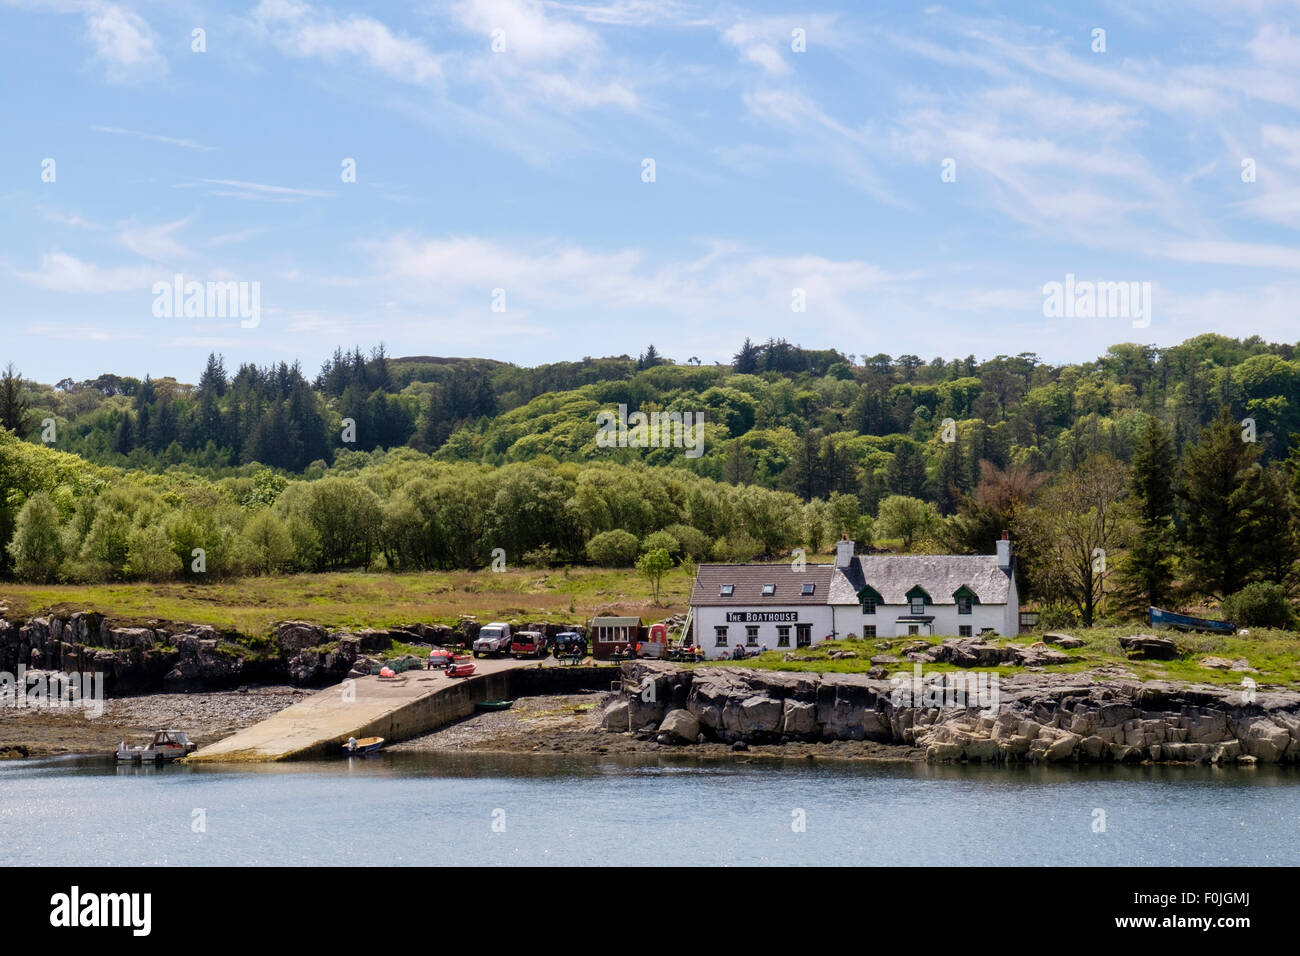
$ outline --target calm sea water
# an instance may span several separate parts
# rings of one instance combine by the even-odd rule
[[[238,768],[116,767],[106,759],[72,758],[0,762],[0,836],[8,865],[245,865],[575,864],[1090,865],[1300,865],[1300,771],[1264,767],[1250,771],[1179,767],[1007,768],[708,762],[688,758],[635,758],[390,754],[370,758]],[[1093,830],[1104,811],[1105,832]]]

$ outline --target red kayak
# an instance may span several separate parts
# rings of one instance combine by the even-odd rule
[[[473,675],[476,669],[476,665],[472,662],[454,663],[445,670],[448,677],[467,677]]]

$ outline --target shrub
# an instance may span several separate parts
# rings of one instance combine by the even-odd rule
[[[15,573],[24,580],[46,582],[53,580],[64,555],[58,511],[49,496],[41,491],[29,497],[18,513],[13,538],[7,549],[13,560]]]
[[[590,539],[586,546],[587,555],[595,565],[607,567],[630,567],[636,559],[640,547],[635,536],[623,530],[614,530],[599,534]]]
[[[676,539],[681,553],[697,561],[705,559],[709,556],[712,544],[708,536],[698,529],[692,526],[683,524],[673,524],[664,529]]]
[[[668,531],[660,530],[647,535],[641,543],[640,549],[643,554],[655,550],[663,549],[671,555],[679,554],[680,544],[677,538]]]
[[[1277,583],[1257,582],[1248,585],[1226,599],[1222,607],[1225,616],[1239,626],[1254,627],[1269,627],[1289,629],[1295,625],[1296,616],[1284,590]]]

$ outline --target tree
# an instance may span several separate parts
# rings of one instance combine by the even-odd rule
[[[673,561],[667,550],[660,547],[647,552],[637,562],[636,566],[638,571],[645,575],[651,584],[653,604],[660,605],[661,578],[673,567]]]
[[[176,574],[182,567],[181,559],[173,552],[171,542],[165,530],[156,524],[131,530],[127,539],[127,555],[123,570],[129,576],[155,581],[166,579]]]
[[[1240,427],[1225,407],[1185,451],[1182,465],[1183,480],[1178,493],[1181,516],[1181,539],[1186,549],[1185,564],[1191,586],[1201,593],[1221,599],[1237,591],[1253,578],[1261,557],[1255,549],[1262,504],[1261,474],[1258,445],[1243,439]]]
[[[1274,465],[1262,470],[1260,477],[1260,504],[1254,539],[1254,552],[1258,559],[1258,572],[1268,580],[1285,588],[1292,580],[1300,554],[1297,547],[1296,528],[1296,517],[1289,492],[1287,478],[1281,467]]]
[[[926,469],[924,457],[920,449],[910,441],[900,441],[887,468],[887,478],[890,490],[895,494],[912,497],[923,497],[926,493]]]
[[[21,438],[25,437],[31,428],[30,401],[26,393],[23,380],[11,361],[0,376],[0,426],[8,429]]]
[[[1257,582],[1247,585],[1240,591],[1223,600],[1222,609],[1225,617],[1238,626],[1255,627],[1291,628],[1295,625],[1296,615],[1282,587],[1274,583]]]
[[[664,363],[664,361],[653,344],[649,344],[645,352],[640,355],[637,364],[637,369],[642,370],[649,369]]]
[[[1177,462],[1171,433],[1167,427],[1155,419],[1148,419],[1136,440],[1132,462],[1131,492],[1136,524],[1134,540],[1120,567],[1121,582],[1118,590],[1129,604],[1141,608],[1164,605],[1169,597],[1173,576],[1173,562],[1175,549],[1173,516],[1176,502],[1174,483]]]
[[[595,535],[587,542],[585,550],[589,558],[595,565],[603,567],[630,567],[636,559],[639,548],[637,537],[626,531],[617,529]]]
[[[255,513],[245,524],[242,535],[250,547],[253,570],[261,574],[268,574],[280,571],[292,561],[294,554],[293,541],[284,522],[267,508]]]
[[[978,554],[991,554],[1002,531],[1011,529],[1017,522],[1017,517],[1035,498],[1048,475],[1021,465],[1002,470],[988,460],[980,460],[980,481],[973,494],[963,499],[958,513],[948,525],[947,532],[952,547],[959,552]]]
[[[43,492],[38,492],[27,499],[17,515],[14,534],[7,547],[12,560],[15,574],[21,579],[43,583],[53,581],[65,554],[61,538],[59,513],[49,496]]]
[[[749,451],[737,439],[727,443],[723,464],[723,480],[730,484],[737,485],[743,485],[753,482],[755,475],[755,467],[753,459]]]
[[[733,366],[736,374],[753,374],[758,371],[761,352],[760,348],[753,343],[747,336],[739,351],[733,358]]]
[[[885,537],[901,538],[904,550],[910,550],[914,542],[936,532],[942,520],[936,507],[931,503],[916,498],[900,495],[890,495],[881,502],[875,525],[877,531]]]
[[[1108,456],[1098,455],[1089,459],[1078,468],[1059,476],[1043,493],[1038,504],[1024,511],[1014,531],[1030,561],[1028,576],[1035,593],[1044,599],[1072,603],[1085,627],[1091,625],[1102,596],[1108,559],[1128,543],[1132,527],[1131,511],[1126,500],[1129,478],[1123,465]]]

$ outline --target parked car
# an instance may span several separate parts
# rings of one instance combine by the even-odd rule
[[[588,651],[586,639],[580,634],[574,631],[559,632],[555,637],[553,643],[554,656],[577,655],[585,657]]]
[[[509,653],[511,647],[512,637],[510,624],[502,622],[493,622],[481,628],[472,646],[473,657],[480,657],[484,655],[503,655]]]
[[[534,656],[541,657],[545,656],[547,649],[547,641],[545,635],[537,631],[521,631],[515,633],[512,639],[510,649],[513,656],[517,659],[527,656]]]

